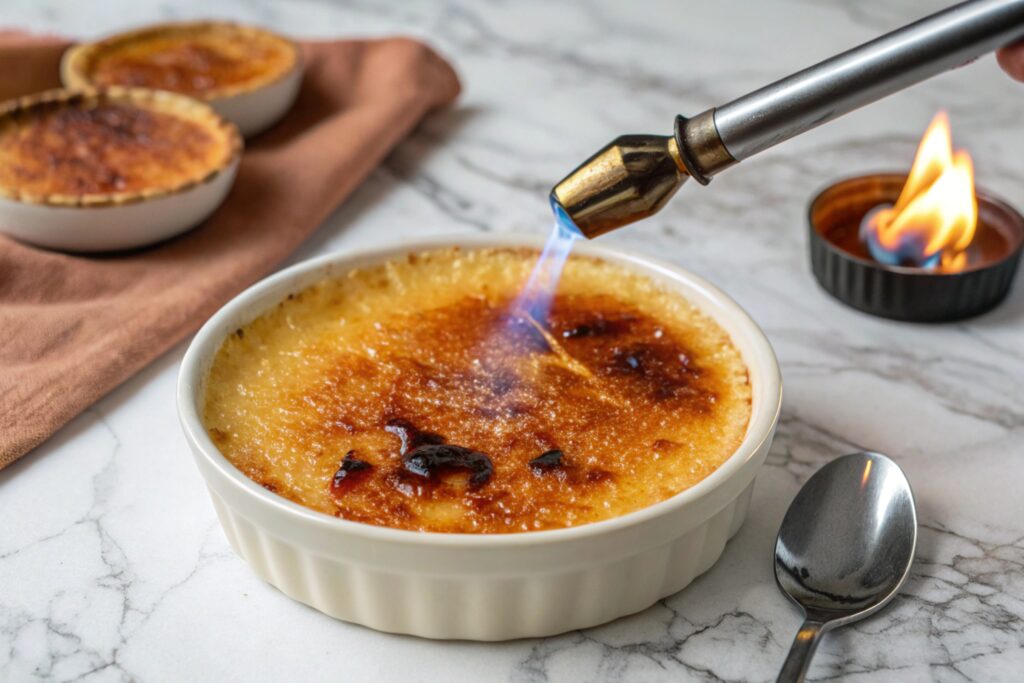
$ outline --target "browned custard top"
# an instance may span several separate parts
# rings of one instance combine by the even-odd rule
[[[270,490],[313,509],[355,521],[406,529],[451,532],[515,532],[574,526],[623,514],[672,496],[710,474],[742,441],[750,414],[750,388],[744,364],[723,330],[681,298],[643,277],[598,260],[574,257],[568,264],[551,312],[539,320],[512,304],[538,254],[529,250],[440,250],[326,280],[295,295],[228,338],[217,355],[207,382],[204,422],[216,445],[244,473]]]
[[[161,27],[130,34],[101,43],[85,67],[90,81],[97,86],[121,85],[173,91],[201,98],[252,89],[276,80],[295,65],[297,57],[294,46],[290,42],[265,31],[250,27],[213,23]]]
[[[77,101],[53,103],[36,107],[0,122],[0,187],[22,194],[35,196],[58,195],[76,196],[117,194],[175,188],[201,179],[224,164],[232,152],[230,141],[218,126],[158,109],[152,103],[82,99]]]

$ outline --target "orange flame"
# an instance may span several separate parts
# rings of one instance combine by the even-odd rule
[[[967,265],[967,248],[976,232],[978,216],[972,159],[964,150],[953,151],[948,117],[941,110],[933,119],[922,139],[906,182],[895,205],[876,211],[865,228],[882,250],[907,256],[919,266],[931,262],[948,271],[960,271]]]

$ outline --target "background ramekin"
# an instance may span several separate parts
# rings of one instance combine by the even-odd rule
[[[52,90],[5,102],[0,108],[0,117],[17,116],[28,110],[56,106],[64,102],[91,100],[132,103],[156,102],[160,108],[179,111],[204,120],[204,124],[216,126],[224,135],[230,150],[223,163],[204,176],[171,188],[153,188],[125,194],[27,197],[0,190],[0,231],[21,241],[46,248],[77,252],[99,252],[137,248],[165,240],[193,228],[215,211],[223,202],[233,185],[242,154],[242,142],[236,128],[203,103],[174,93],[136,88],[113,87],[99,90]]]
[[[775,354],[761,330],[737,304],[704,280],[674,266],[588,243],[577,244],[578,253],[601,257],[644,274],[677,291],[716,319],[729,334],[748,365],[753,393],[752,414],[745,439],[731,458],[705,480],[672,498],[624,516],[575,528],[513,534],[460,534],[422,533],[371,526],[323,515],[279,497],[247,478],[224,458],[206,434],[200,418],[205,379],[216,351],[226,336],[287,296],[323,278],[420,250],[456,245],[467,247],[541,246],[543,240],[507,235],[478,235],[441,238],[357,252],[344,252],[307,261],[269,277],[230,301],[203,326],[186,352],[179,376],[177,399],[181,423],[231,546],[266,580],[291,597],[335,617],[381,630],[437,638],[496,640],[540,636],[593,626],[643,609],[681,589],[714,564],[745,518],[755,478],[768,452],[781,407],[781,380]]]
[[[216,112],[236,125],[244,137],[251,137],[267,129],[283,117],[292,106],[298,94],[303,76],[303,65],[301,51],[297,44],[281,35],[259,27],[242,25],[231,22],[201,21],[197,22],[165,22],[109,36],[100,41],[71,46],[63,55],[60,68],[62,83],[69,88],[81,88],[96,87],[90,77],[88,66],[97,51],[109,44],[169,31],[199,29],[209,26],[228,26],[243,31],[267,34],[291,46],[295,58],[292,67],[275,79],[254,88],[235,88],[212,93],[200,99],[213,108]]]

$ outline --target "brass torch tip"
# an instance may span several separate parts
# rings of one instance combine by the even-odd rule
[[[688,176],[680,158],[675,138],[671,136],[639,135],[628,135],[617,138],[591,157],[556,185],[551,192],[552,202],[560,206],[585,237],[592,238],[652,215],[662,208]]]

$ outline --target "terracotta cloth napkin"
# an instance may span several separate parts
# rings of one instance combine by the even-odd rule
[[[296,248],[430,110],[453,101],[460,89],[452,67],[429,48],[411,39],[396,39],[302,43],[306,74],[297,102],[281,124],[248,142],[233,191],[219,210],[198,229],[155,247],[123,255],[87,256],[65,254],[34,248],[0,236],[0,469],[6,466],[53,434],[58,428],[190,333],[228,299],[266,273]],[[0,33],[0,99],[58,86],[58,64],[65,40]]]

